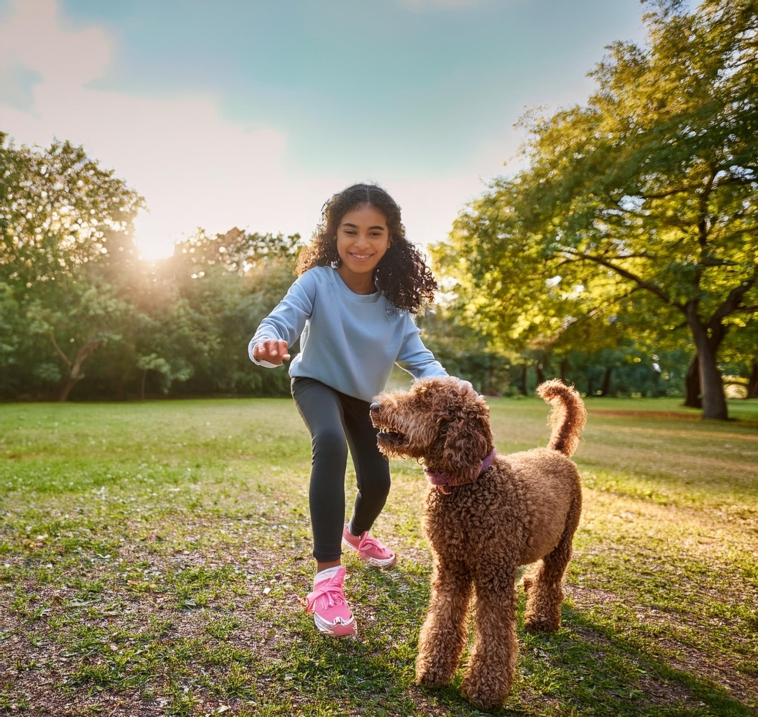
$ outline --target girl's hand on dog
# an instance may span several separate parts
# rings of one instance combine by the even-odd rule
[[[458,392],[462,395],[471,395],[478,398],[479,394],[475,390],[470,382],[456,377],[459,383]]]
[[[290,359],[287,342],[282,340],[268,340],[255,345],[253,352],[253,356],[256,361],[264,361],[275,366],[281,366],[283,361]]]

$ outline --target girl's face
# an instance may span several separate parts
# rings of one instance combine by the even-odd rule
[[[373,290],[373,272],[377,265],[389,248],[390,238],[385,216],[382,212],[370,205],[365,205],[347,212],[343,217],[337,229],[337,251],[342,263],[337,271],[348,286],[354,291],[362,293],[369,289]]]

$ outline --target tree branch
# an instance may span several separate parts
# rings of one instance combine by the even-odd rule
[[[62,350],[59,346],[52,332],[50,332],[49,337],[51,341],[53,346],[59,355],[70,369],[72,365],[71,361]]]
[[[680,193],[690,191],[699,187],[699,185],[692,186],[688,186],[676,188],[660,192],[648,194],[642,193],[635,195],[645,199],[652,199],[665,198]]]
[[[699,189],[702,185],[697,184],[689,186],[678,187],[663,191],[648,194],[644,193],[639,193],[635,195],[628,196],[637,196],[643,199],[656,199],[665,198],[677,194]],[[736,183],[741,184],[754,182],[755,178],[732,176],[717,182],[718,187]],[[731,166],[725,167],[718,167],[717,172],[730,170]],[[754,168],[748,166],[751,170]]]
[[[98,347],[102,343],[102,339],[91,339],[82,347],[78,350],[71,372],[71,378],[75,380],[83,378],[80,374],[82,364]]]
[[[677,228],[681,230],[686,231],[690,229],[690,225],[684,222],[679,221],[674,217],[662,217],[656,216],[655,221],[660,224]],[[649,220],[651,215],[622,207],[618,202],[609,197],[609,198],[620,212],[645,220]]]
[[[610,269],[622,277],[635,282],[640,287],[650,292],[659,297],[662,301],[683,311],[684,307],[671,300],[660,287],[644,280],[626,269],[617,266],[601,257],[596,257],[591,255],[575,253],[564,250],[571,256],[575,257],[574,261],[588,260],[604,266]]]
[[[593,307],[580,316],[571,319],[566,325],[559,328],[545,342],[551,346],[556,342],[571,328],[592,318],[605,308],[607,308],[607,304]],[[636,285],[627,292],[613,299],[613,303],[617,303],[630,296],[641,289]]]
[[[711,173],[701,194],[699,200],[700,217],[698,223],[698,238],[702,251],[704,251],[707,243],[710,230],[710,218],[708,212],[708,203],[718,169],[711,167]]]
[[[722,319],[730,314],[743,310],[739,305],[744,295],[758,280],[758,269],[756,269],[751,277],[745,281],[739,286],[732,289],[726,299],[722,304],[714,313],[708,322],[708,326],[712,329],[721,324]],[[743,307],[749,309],[754,309],[757,307]],[[752,311],[747,312],[752,314]]]
[[[715,241],[722,242],[727,242],[732,239],[741,235],[742,234],[758,234],[758,225],[755,226],[742,228],[735,231],[731,233],[724,235],[719,235],[718,232],[715,236]]]

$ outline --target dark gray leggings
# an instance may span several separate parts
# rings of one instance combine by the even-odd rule
[[[313,556],[319,561],[326,562],[336,560],[341,557],[341,537],[345,519],[345,476],[349,446],[356,473],[358,491],[355,501],[352,523],[353,533],[359,533],[369,530],[384,506],[390,489],[389,461],[377,450],[377,430],[371,425],[368,402],[343,394],[314,379],[298,377],[292,380],[292,393],[299,411],[311,435],[312,441],[312,466],[309,495],[310,510],[314,542]]]

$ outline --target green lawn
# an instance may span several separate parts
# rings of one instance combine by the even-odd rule
[[[418,465],[395,462],[391,498],[374,531],[402,556],[396,571],[367,571],[349,555],[347,593],[359,621],[359,639],[330,640],[320,637],[296,600],[308,591],[313,572],[307,502],[309,439],[291,401],[271,399],[62,405],[0,405],[0,713],[65,715],[478,715],[454,687],[435,692],[420,689],[413,681],[417,637],[429,594],[430,559],[418,522],[426,482]],[[673,400],[591,399],[588,424],[577,457],[585,487],[585,509],[567,579],[563,630],[549,637],[520,634],[519,676],[502,715],[750,715],[758,713],[758,401],[731,403],[731,422],[703,421]],[[535,399],[490,401],[498,449],[512,452],[546,444],[546,405]]]

